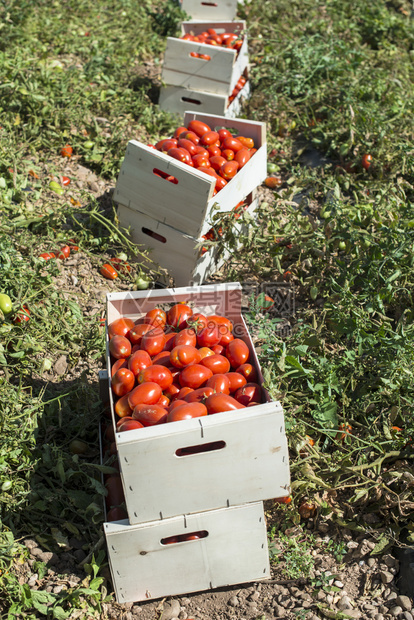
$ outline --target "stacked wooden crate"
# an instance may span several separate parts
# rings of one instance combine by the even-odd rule
[[[249,408],[117,433],[113,395],[109,384],[110,406],[128,519],[104,523],[113,582],[118,602],[122,603],[176,595],[267,578],[270,574],[263,500],[288,495],[290,482],[287,444],[282,407],[266,395],[266,402]],[[107,299],[107,323],[124,316],[137,321],[152,309],[182,302],[192,305],[194,312],[227,316],[233,323],[233,332],[246,343],[250,351],[250,361],[257,368],[260,383],[262,378],[255,350],[241,312],[242,291],[238,282],[197,287],[108,294]],[[111,375],[111,362],[107,337],[107,354],[108,376]]]
[[[212,227],[212,214],[230,212],[242,201],[246,201],[249,213],[253,213],[257,205],[254,192],[266,177],[267,160],[266,136],[264,123],[189,112],[185,112],[184,126],[194,119],[201,120],[213,129],[224,127],[253,140],[257,150],[251,158],[227,184],[214,196],[215,179],[205,173],[175,159],[162,152],[134,140],[129,141],[114,193],[114,199],[118,206],[118,216],[121,227],[130,229],[132,240],[137,244],[142,244],[151,249],[151,259],[167,269],[174,278],[175,285],[200,284],[228,258],[229,254],[223,253],[218,259],[216,250],[212,248],[202,254],[203,235]],[[173,178],[176,182],[169,182],[165,177]],[[235,232],[240,224],[235,220]]]
[[[192,21],[181,23],[182,36],[190,34],[197,36],[211,28],[218,34],[229,32],[237,34],[243,41],[241,48],[237,50],[219,46],[171,37],[167,37],[167,45],[163,61],[162,80],[165,85],[161,88],[159,104],[161,108],[183,116],[185,111],[189,109],[236,118],[240,113],[243,102],[249,97],[250,87],[248,76],[248,48],[245,21]],[[235,90],[240,77],[247,80],[241,90]]]

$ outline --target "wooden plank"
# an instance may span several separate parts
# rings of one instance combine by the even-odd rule
[[[113,581],[118,603],[135,602],[205,590],[229,585],[267,579],[270,574],[266,528],[262,503],[254,503],[246,505],[173,518],[141,525],[130,525],[124,521],[104,524]],[[174,536],[184,535],[192,532],[203,532],[204,538],[171,544],[162,544],[162,540]]]
[[[224,116],[226,111],[228,99],[227,95],[211,93],[199,90],[183,88],[182,87],[165,85],[160,91],[159,105],[161,109],[177,114],[182,117],[188,108],[195,109],[200,109],[200,111],[209,111],[215,114]]]

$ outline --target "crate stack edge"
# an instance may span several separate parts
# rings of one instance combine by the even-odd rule
[[[118,602],[135,602],[261,580],[269,577],[270,573],[263,500],[289,494],[290,479],[287,444],[281,405],[267,396],[266,402],[250,409],[220,414],[115,434],[121,474],[129,520],[104,523],[112,577]],[[262,378],[255,350],[241,313],[241,287],[238,283],[107,294],[107,324],[124,315],[136,320],[158,305],[185,301],[194,305],[194,311],[203,311],[207,314],[223,314],[235,322],[236,332],[248,345],[261,382]],[[220,449],[178,457],[179,448],[204,445],[211,442],[220,442]],[[203,538],[172,544],[162,543],[169,537],[203,531]],[[110,381],[106,382],[113,422],[115,426],[114,405]],[[107,336],[107,373],[100,373],[101,382],[110,376],[110,361]],[[208,476],[201,473],[208,469]]]

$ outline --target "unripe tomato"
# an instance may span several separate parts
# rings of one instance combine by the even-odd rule
[[[201,138],[204,134],[211,131],[211,128],[205,123],[199,120],[191,120],[188,125],[188,130],[193,132],[198,136]]]
[[[7,315],[11,313],[13,308],[12,307],[12,303],[10,297],[6,294],[2,293],[1,295],[0,293],[0,309],[4,315]]]
[[[108,337],[111,339],[113,336],[118,335],[127,336],[128,332],[135,327],[134,321],[132,319],[126,318],[121,317],[121,318],[115,320],[111,322],[108,326]]]
[[[240,339],[235,339],[229,343],[226,348],[226,355],[229,360],[232,367],[235,368],[247,362],[249,358],[250,353],[248,347],[244,341]]]
[[[133,409],[139,404],[156,404],[159,400],[162,394],[161,386],[153,382],[148,382],[139,385],[132,390],[128,398],[129,406]]]
[[[186,366],[181,372],[179,376],[179,382],[182,387],[190,387],[196,389],[203,386],[212,375],[211,370],[200,364],[191,364],[193,365]]]
[[[230,382],[228,378],[227,374],[215,374],[206,382],[206,388],[212,388],[214,393],[219,393],[230,394]]]
[[[131,342],[124,336],[115,335],[109,342],[109,350],[111,354],[115,359],[126,358],[131,354]]]
[[[158,327],[152,329],[144,334],[141,340],[141,349],[148,352],[151,357],[155,355],[163,350],[166,342],[166,338],[164,333],[162,329]]]
[[[139,404],[134,408],[132,418],[138,421],[145,427],[151,426],[165,422],[167,417],[167,412],[166,408],[158,404],[154,404],[150,405],[146,404]]]
[[[200,402],[196,402],[188,403],[187,402],[178,406],[174,407],[174,409],[168,413],[166,421],[169,422],[180,421],[182,420],[205,416],[207,415],[207,409],[205,405]]]
[[[182,369],[192,364],[197,364],[201,359],[200,353],[195,346],[187,345],[178,345],[171,350],[170,357],[170,362],[175,368]]]
[[[147,382],[153,382],[159,384],[162,390],[167,389],[173,382],[173,377],[170,370],[166,367],[161,365],[152,365],[142,370],[139,374],[137,378],[139,384]]]
[[[207,398],[206,403],[208,414],[212,414],[235,410],[245,408],[245,407],[232,397],[229,395],[222,393],[217,394],[213,394]]]
[[[127,394],[134,388],[135,382],[135,376],[129,369],[125,368],[120,368],[114,375],[111,379],[111,387],[114,393],[119,397],[121,397]]]
[[[187,305],[178,303],[173,306],[167,313],[167,324],[175,328],[182,329],[186,327],[186,321],[192,316],[193,312],[191,308]]]

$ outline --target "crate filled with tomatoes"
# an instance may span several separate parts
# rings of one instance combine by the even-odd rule
[[[237,12],[239,0],[179,0],[180,8],[184,11],[194,20],[231,20],[235,19]]]
[[[109,294],[107,298],[107,364],[109,380],[108,390],[114,440],[111,450],[118,455],[121,481],[129,523],[133,525],[236,506],[289,494],[289,463],[283,411],[279,402],[272,400],[262,386],[262,375],[253,344],[241,312],[241,288],[238,282],[218,285]]]
[[[232,22],[181,22],[181,38],[168,37],[163,63],[162,80],[166,85],[178,87],[192,91],[197,91],[230,97],[238,84],[239,80],[247,73],[248,63],[248,48],[246,32],[246,25],[244,21]]]

